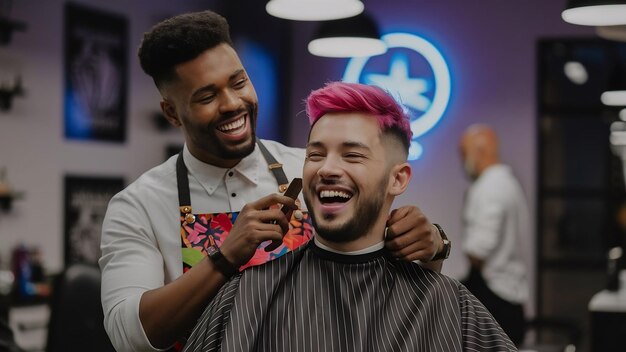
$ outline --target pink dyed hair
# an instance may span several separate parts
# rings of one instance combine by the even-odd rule
[[[379,87],[363,84],[340,82],[329,82],[322,88],[312,91],[306,100],[306,111],[312,127],[322,116],[328,113],[360,112],[370,114],[375,117],[383,133],[390,132],[399,136],[407,149],[410,144],[412,134],[408,117],[392,96]]]

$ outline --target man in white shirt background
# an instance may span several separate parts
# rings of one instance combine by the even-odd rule
[[[472,182],[466,193],[463,212],[463,250],[470,263],[470,272],[464,283],[468,288],[490,311],[515,344],[519,345],[523,340],[525,323],[523,305],[529,298],[529,291],[527,279],[527,267],[523,261],[522,240],[524,236],[530,236],[527,204],[521,187],[510,167],[501,163],[499,156],[497,135],[491,127],[484,125],[472,125],[465,130],[460,142],[460,150],[465,173]]]

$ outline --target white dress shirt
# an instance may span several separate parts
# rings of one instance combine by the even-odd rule
[[[182,264],[178,193],[176,179],[176,155],[162,164],[146,172],[110,201],[102,228],[101,257],[99,263],[102,273],[102,298],[106,329],[117,351],[159,351],[149,343],[139,319],[139,302],[143,293],[171,282],[182,275]],[[193,157],[185,145],[183,156],[188,170],[192,209],[194,214],[237,212],[246,204],[273,193],[278,193],[278,184],[258,147],[252,153],[231,169],[220,168],[204,163]],[[263,140],[264,144],[277,161],[281,163],[288,179],[301,176],[305,153],[303,149],[287,147],[279,143]]]
[[[465,252],[485,261],[482,273],[487,285],[492,291],[503,299],[513,303],[521,303],[528,299],[529,291],[527,279],[526,266],[523,261],[521,240],[527,240],[531,233],[529,229],[528,211],[522,189],[509,167],[500,163],[487,168],[471,186],[466,195],[464,211],[464,240],[463,247]]]

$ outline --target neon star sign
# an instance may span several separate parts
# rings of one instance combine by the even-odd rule
[[[388,90],[403,106],[411,118],[411,129],[413,133],[413,137],[409,151],[409,160],[418,160],[423,152],[423,146],[416,140],[432,129],[442,118],[450,100],[451,86],[450,70],[443,56],[435,46],[426,40],[416,35],[405,33],[392,33],[384,35],[381,39],[387,44],[389,49],[395,48],[403,50],[388,51],[383,57],[390,56],[387,72],[371,72],[364,69],[372,57],[354,57],[348,63],[342,80],[347,82],[373,84]],[[411,62],[408,54],[413,52],[421,56],[427,63],[429,67],[428,74],[417,76],[411,76]]]

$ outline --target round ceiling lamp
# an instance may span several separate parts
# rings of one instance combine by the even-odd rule
[[[592,26],[605,26],[622,25],[626,24],[626,1],[608,0],[569,0],[565,9],[562,13],[562,19],[567,22],[572,24]]]
[[[318,56],[338,58],[342,58],[372,56],[383,54],[387,51],[387,46],[384,41],[380,39],[380,35],[378,27],[373,19],[364,13],[362,13],[356,16],[348,18],[322,22],[312,40],[308,43],[308,49],[311,54]]]
[[[360,14],[364,10],[364,6],[362,2],[358,0],[271,0],[266,5],[266,11],[273,16],[285,19],[307,21],[319,21],[332,20],[350,17]]]

